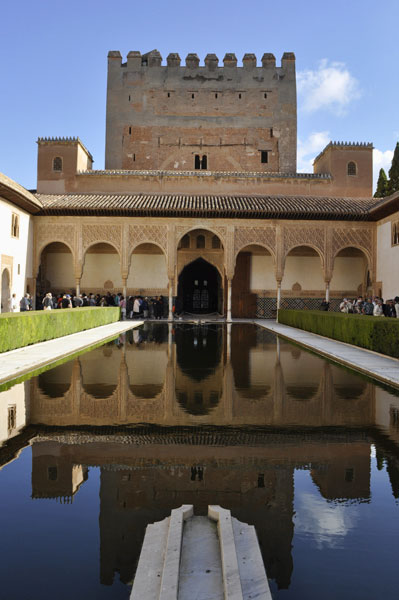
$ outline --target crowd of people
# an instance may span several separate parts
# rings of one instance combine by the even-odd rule
[[[372,298],[364,298],[361,296],[352,300],[344,298],[340,304],[339,308],[341,313],[348,313],[372,316],[378,316],[399,318],[399,296],[385,301],[381,298],[376,296]]]
[[[52,310],[57,309],[76,308],[90,306],[98,306],[102,307],[117,306],[121,308],[121,319],[160,319],[164,317],[165,302],[162,296],[153,297],[131,296],[125,298],[122,293],[112,294],[109,291],[106,295],[96,294],[90,294],[62,293],[54,294],[49,292],[42,296],[36,296],[36,310]],[[33,310],[33,304],[30,294],[27,293],[18,301],[16,294],[12,294],[10,305],[11,312],[21,312]]]

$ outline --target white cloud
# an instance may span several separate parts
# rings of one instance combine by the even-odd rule
[[[380,169],[383,168],[388,176],[388,172],[391,166],[393,156],[394,152],[390,150],[382,151],[378,149],[374,148],[373,153],[373,185],[375,190],[377,183]]]
[[[300,494],[297,501],[298,505],[295,521],[295,531],[303,533],[313,536],[318,548],[327,547],[333,548],[339,546],[342,542],[342,540],[354,526],[358,516],[353,507],[329,503],[322,499],[316,497],[310,493],[305,492]]]
[[[297,156],[298,167],[297,168],[298,172],[304,172],[309,173],[313,172],[313,163],[314,159],[319,153],[330,141],[330,136],[328,131],[321,131],[319,132],[313,132],[304,140],[298,139]]]
[[[360,86],[356,78],[353,77],[344,63],[336,62],[329,63],[328,59],[324,59],[319,62],[317,70],[307,70],[298,72],[297,77],[298,93],[300,98],[300,107],[305,111],[310,113],[321,109],[325,109],[339,116],[345,114],[349,104],[361,96]]]

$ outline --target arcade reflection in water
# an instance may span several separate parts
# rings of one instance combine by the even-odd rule
[[[7,430],[1,429],[2,441],[9,440],[0,453],[3,464],[14,458],[29,438],[32,446],[32,498],[61,498],[69,503],[87,479],[89,466],[101,466],[100,509],[101,583],[111,584],[116,570],[124,583],[132,580],[147,523],[163,519],[172,509],[185,503],[194,503],[196,514],[206,514],[207,504],[219,504],[230,509],[235,517],[256,527],[268,575],[281,588],[289,588],[293,566],[291,550],[294,530],[294,469],[308,469],[323,498],[345,502],[367,502],[370,498],[370,444],[377,445],[377,460],[386,462],[393,495],[399,499],[399,398],[344,369],[331,364],[254,326],[170,326],[158,324],[131,331],[114,341],[6,391],[6,401],[16,408]]]

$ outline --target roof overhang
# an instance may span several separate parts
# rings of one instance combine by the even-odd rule
[[[29,213],[34,214],[39,212],[43,207],[42,202],[34,195],[19,184],[2,173],[0,173],[0,197],[1,197]]]

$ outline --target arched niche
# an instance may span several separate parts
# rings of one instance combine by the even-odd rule
[[[38,381],[38,386],[41,392],[50,398],[60,398],[66,394],[70,388],[72,381],[73,361],[69,361],[46,371],[40,374],[37,379]]]
[[[323,377],[324,361],[320,358],[308,352],[300,350],[288,343],[282,343],[280,346],[280,362],[283,374],[285,386],[285,395],[291,400],[300,402],[309,401],[316,397]]]
[[[144,345],[128,347],[125,358],[128,370],[129,388],[133,395],[138,398],[146,400],[154,399],[162,392],[164,385],[168,360],[167,347],[165,343],[158,344],[150,342]],[[144,422],[147,416],[143,414],[142,418]]]
[[[139,293],[142,295],[153,295],[162,291],[165,292],[168,286],[168,281],[166,257],[164,251],[157,244],[148,242],[140,244],[133,249],[130,259],[130,267],[127,285],[129,293]]]
[[[284,292],[289,292],[291,296],[301,297],[301,291],[313,292],[315,296],[324,295],[325,285],[322,258],[316,249],[308,245],[301,245],[290,249],[285,258],[285,262],[284,273],[282,281],[282,288]]]
[[[10,312],[11,287],[11,278],[10,271],[5,267],[2,272],[1,281],[1,312]]]
[[[63,242],[55,241],[45,246],[41,252],[37,282],[37,286],[39,293],[43,294],[50,291],[55,292],[62,292],[69,291],[74,288],[75,282],[73,260],[73,255],[69,246]]]
[[[369,267],[366,254],[359,248],[350,246],[341,249],[334,258],[332,278],[330,284],[330,291],[335,293],[340,296],[348,295],[356,297],[359,294],[363,295],[367,292],[368,282],[368,271]]]
[[[87,293],[119,292],[122,288],[122,283],[120,261],[120,257],[118,252],[114,246],[105,242],[99,242],[88,247],[85,253],[84,257],[82,275],[80,285],[82,292]]]
[[[186,264],[180,273],[178,280],[178,300],[179,312],[184,312],[194,314],[206,314],[217,313],[221,314],[223,311],[223,282],[218,269],[204,258],[199,257]]]
[[[117,389],[122,354],[120,350],[113,342],[109,343],[88,353],[81,355],[79,359],[81,367],[82,387],[85,392],[95,399],[105,399],[111,397]]]

